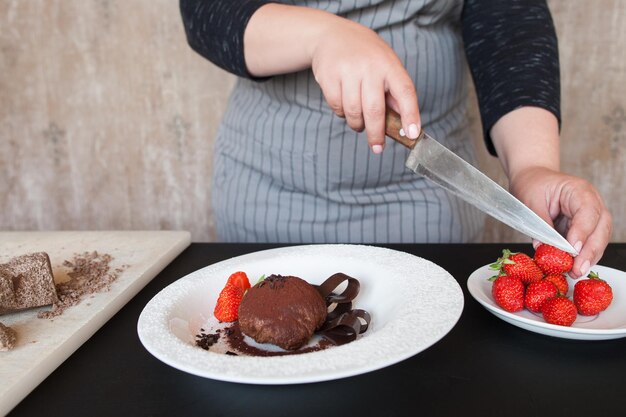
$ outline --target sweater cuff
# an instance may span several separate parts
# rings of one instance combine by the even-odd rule
[[[192,49],[202,56],[221,68],[231,73],[241,77],[258,80],[266,79],[266,77],[255,77],[250,74],[245,63],[244,46],[244,33],[252,15],[261,7],[272,2],[263,0],[214,0],[210,1],[202,0],[180,0],[180,9],[188,42]]]

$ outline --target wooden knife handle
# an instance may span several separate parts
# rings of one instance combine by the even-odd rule
[[[399,114],[389,107],[388,106],[386,110],[385,131],[386,135],[401,144],[410,149],[414,147],[418,139],[411,139],[406,136],[399,135],[402,128],[402,124],[401,119]]]

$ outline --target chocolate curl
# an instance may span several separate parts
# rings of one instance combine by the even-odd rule
[[[342,314],[331,321],[326,321],[319,332],[320,335],[336,345],[342,345],[354,341],[358,336],[366,331],[369,325],[371,319],[370,315],[365,310],[356,309]]]
[[[336,273],[323,282],[317,289],[326,301],[327,307],[336,304],[335,308],[328,313],[326,320],[319,331],[320,335],[335,345],[342,345],[356,340],[359,334],[364,333],[367,329],[371,320],[369,313],[363,310],[359,309],[352,310],[352,302],[356,297],[360,289],[360,285],[359,281],[343,273]],[[333,290],[347,280],[348,282],[346,289],[340,294],[333,293]]]
[[[352,302],[347,302],[349,303],[336,304],[335,308],[331,311],[330,310],[327,314],[326,322],[328,322],[334,320],[343,314],[348,313],[352,310]]]
[[[351,302],[358,295],[360,288],[360,284],[358,280],[340,272],[334,274],[323,282],[318,288],[318,291],[326,301],[327,307],[333,303],[344,303]],[[333,290],[347,280],[348,284],[345,290],[340,294],[333,293]]]

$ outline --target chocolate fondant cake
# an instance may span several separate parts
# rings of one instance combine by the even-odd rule
[[[242,332],[259,343],[271,343],[287,350],[297,349],[307,343],[315,331],[320,328],[326,319],[327,309],[325,301],[316,288],[302,279],[292,276],[271,275],[250,289],[243,298],[239,308],[239,324]]]
[[[5,264],[0,264],[0,314],[24,309],[52,304],[57,301],[57,295],[49,257],[44,251],[15,257]]]

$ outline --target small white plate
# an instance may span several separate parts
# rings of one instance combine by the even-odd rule
[[[195,375],[225,381],[261,384],[286,384],[316,382],[352,376],[389,366],[421,352],[445,336],[457,322],[463,309],[463,296],[460,286],[448,272],[430,261],[402,252],[372,246],[354,245],[306,245],[274,249],[244,255],[211,265],[187,275],[162,290],[146,305],[138,321],[138,337],[149,352],[168,365]],[[316,285],[338,271],[359,279],[362,288],[353,305],[368,311],[372,318],[369,329],[354,342],[320,351],[301,354],[275,357],[234,356],[203,350],[195,345],[195,338],[203,324],[211,317],[217,296],[230,274],[239,270],[245,271],[252,280],[262,275],[277,274],[298,276]]]
[[[540,314],[535,314],[525,309],[515,313],[508,312],[499,307],[493,299],[491,292],[492,283],[487,279],[494,275],[494,271],[490,269],[489,265],[485,265],[472,273],[468,279],[467,284],[470,294],[489,311],[506,322],[527,330],[546,335],[563,338],[585,340],[602,340],[626,337],[626,273],[615,269],[598,265],[592,268],[603,279],[612,287],[613,295],[613,301],[607,309],[596,316],[589,317],[578,315],[572,327],[560,326],[547,323]],[[569,285],[569,295],[571,299],[575,281],[568,277]]]

